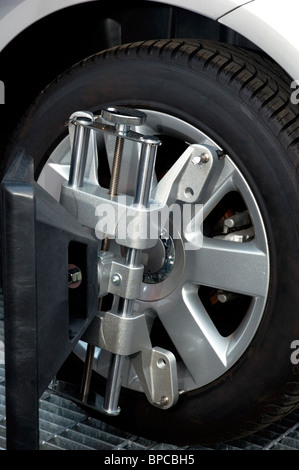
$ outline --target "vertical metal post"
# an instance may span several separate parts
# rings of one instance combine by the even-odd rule
[[[91,118],[79,116],[75,120],[79,122],[79,124],[75,124],[75,128],[74,139],[72,149],[71,162],[69,178],[68,185],[75,188],[82,187],[83,185],[87,154],[88,147],[90,135],[90,129],[80,124],[80,121],[83,125],[85,123],[87,124],[92,122]]]
[[[134,205],[140,205],[147,208],[149,204],[150,191],[154,172],[155,159],[156,160],[157,147],[160,143],[159,139],[152,137],[144,137],[142,145],[137,177],[137,185],[134,200]],[[110,415],[117,415],[120,411],[118,404],[122,381],[125,356],[112,354],[109,367],[105,394],[103,406],[103,411]],[[134,300],[122,298],[120,298],[118,312],[123,317],[129,316],[133,314]],[[131,267],[139,267],[141,251],[133,248],[128,248],[126,258],[126,264]]]

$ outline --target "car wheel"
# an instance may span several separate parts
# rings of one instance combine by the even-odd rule
[[[70,168],[70,148],[65,123],[74,111],[87,110],[97,114],[106,106],[124,106],[136,108],[146,113],[147,121],[140,131],[158,136],[163,143],[157,154],[156,176],[159,181],[190,144],[209,145],[217,151],[219,158],[213,169],[213,175],[198,202],[203,204],[203,243],[199,250],[185,250],[182,237],[170,241],[169,251],[174,268],[166,271],[161,264],[155,271],[144,273],[141,296],[135,303],[136,311],[147,312],[154,317],[151,338],[153,344],[171,350],[177,359],[180,396],[176,406],[162,411],[147,401],[137,376],[128,362],[121,395],[121,413],[116,417],[101,417],[112,424],[149,438],[178,444],[205,443],[231,439],[247,435],[276,420],[296,407],[299,399],[298,367],[291,360],[291,344],[299,335],[298,307],[299,257],[298,209],[298,143],[299,139],[298,108],[290,102],[290,79],[276,64],[256,53],[232,46],[205,41],[156,40],[125,45],[104,51],[77,64],[45,89],[23,119],[12,140],[12,144],[7,154],[8,165],[21,147],[34,158],[37,181],[57,199],[63,179],[60,167]],[[94,360],[95,385],[101,392],[107,373],[109,353],[97,349]],[[99,180],[104,186],[109,180],[108,144],[100,136],[97,141],[99,160]],[[120,191],[130,192],[134,163],[124,157]],[[80,342],[75,351],[76,360],[84,361],[86,343]],[[68,361],[63,368],[70,371],[72,362]]]

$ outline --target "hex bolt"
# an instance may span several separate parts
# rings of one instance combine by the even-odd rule
[[[228,292],[220,291],[219,291],[217,296],[218,300],[221,303],[225,303],[232,299],[232,294]]]
[[[191,161],[195,165],[197,165],[201,163],[207,163],[209,160],[209,155],[208,155],[204,153],[199,156],[194,156]]]
[[[203,163],[207,163],[209,161],[209,157],[210,158],[208,154],[204,153],[202,154],[201,155],[201,162]]]
[[[155,405],[159,407],[163,407],[167,405],[169,401],[169,398],[166,396],[162,396],[159,401],[152,403]]]
[[[78,287],[81,283],[82,279],[82,273],[80,269],[76,266],[72,264],[68,265],[68,285],[70,288],[74,288]]]
[[[119,286],[121,283],[122,278],[121,277],[120,275],[116,273],[116,274],[113,275],[111,279],[112,284],[115,286]]]

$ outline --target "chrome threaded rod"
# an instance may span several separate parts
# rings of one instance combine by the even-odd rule
[[[118,136],[116,139],[115,149],[114,153],[113,164],[111,173],[111,177],[109,190],[108,195],[112,196],[113,197],[117,196],[118,192],[119,178],[120,174],[121,162],[123,153],[124,143],[124,138]]]

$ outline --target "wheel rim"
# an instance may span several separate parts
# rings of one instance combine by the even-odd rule
[[[182,241],[178,236],[169,249],[170,257],[164,259],[174,261],[174,266],[167,271],[162,263],[157,272],[163,274],[162,278],[156,275],[143,281],[141,298],[134,303],[137,312],[146,312],[152,324],[152,341],[157,345],[171,349],[177,357],[179,385],[180,390],[189,391],[202,387],[223,375],[238,361],[250,344],[262,319],[268,294],[270,270],[267,237],[261,213],[255,197],[242,173],[230,157],[226,155],[216,164],[214,178],[203,195],[203,242],[200,250],[184,250]],[[209,137],[193,126],[173,116],[150,110],[144,110],[148,116],[146,125],[137,130],[146,134],[159,134],[166,152],[168,143],[175,141],[174,149],[178,141],[185,145],[196,143],[220,149]],[[70,156],[69,141],[65,138],[50,156],[38,179],[40,185],[58,200],[62,182],[68,178]],[[229,240],[218,233],[225,214],[248,211],[250,222]],[[110,354],[97,348],[93,368],[102,376],[106,377]],[[128,361],[123,385],[130,389],[142,391],[138,378]],[[129,184],[132,162],[124,157],[123,164],[122,190],[130,192]],[[100,135],[97,148],[109,155],[111,144]],[[81,341],[74,351],[84,360],[86,344]],[[161,172],[168,170],[164,167],[156,172]]]

